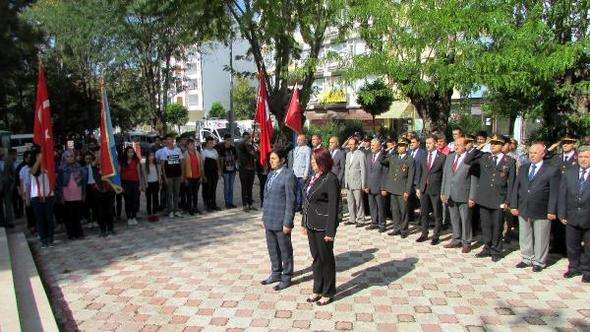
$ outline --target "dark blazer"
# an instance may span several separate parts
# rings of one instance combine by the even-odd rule
[[[547,219],[547,214],[557,214],[557,198],[559,187],[560,172],[558,168],[551,166],[548,161],[544,161],[542,165],[535,175],[531,182],[528,178],[531,162],[521,166],[516,179],[510,199],[510,209],[519,209],[519,215],[527,220],[543,219]]]
[[[269,230],[278,231],[282,230],[284,226],[289,228],[293,228],[293,222],[295,211],[295,176],[292,170],[284,165],[279,174],[273,179],[276,170],[271,171],[268,175],[264,190],[263,214],[262,218],[265,228]]]
[[[414,159],[407,153],[401,160],[398,155],[392,155],[388,154],[381,157],[381,164],[387,167],[387,171],[382,182],[381,189],[395,195],[402,195],[405,193],[412,194],[414,187],[414,175],[415,171],[414,166]]]
[[[309,178],[304,188],[304,199],[302,207],[302,226],[310,230],[320,231],[324,231],[327,236],[334,237],[339,223],[339,213],[341,201],[340,198],[340,184],[337,178],[332,172],[321,175],[319,179],[314,182],[311,188],[308,188],[311,181]]]
[[[335,174],[340,184],[344,181],[345,162],[346,156],[345,152],[340,149],[336,149],[332,158],[333,160],[333,166],[331,171]]]
[[[465,157],[464,163],[471,166],[473,173],[477,178],[477,192],[475,198],[476,203],[484,207],[491,209],[500,209],[500,205],[505,204],[509,205],[510,197],[515,179],[516,167],[516,161],[511,157],[504,155],[502,159],[495,165],[492,154],[475,149]]]
[[[561,170],[560,171],[563,175],[568,168],[578,165],[577,164],[577,152],[574,152],[573,156],[571,158],[566,161],[563,160],[564,155],[561,153],[555,155],[549,159],[550,163],[555,167],[556,167]]]
[[[367,167],[367,185],[370,194],[380,194],[382,186],[382,182],[384,178],[385,174],[387,174],[387,169],[381,162],[381,156],[387,153],[385,151],[381,151],[379,156],[374,161],[375,155],[374,153],[370,153],[367,157],[366,163]]]
[[[413,157],[414,167],[414,179],[413,184],[415,188],[419,188],[420,180],[422,172],[421,163],[422,165],[422,160],[425,156],[426,152],[424,149],[420,148],[419,147]],[[413,152],[409,150],[408,152],[411,156]]]
[[[419,188],[421,194],[440,195],[442,187],[442,180],[446,156],[438,151],[430,169],[428,167],[427,163],[428,159],[427,157],[428,153],[426,152],[425,156],[422,158],[421,167],[421,172]]]
[[[571,225],[586,229],[590,229],[590,184],[588,178],[583,189],[580,193],[579,186],[579,177],[580,167],[576,165],[567,169],[561,178],[558,199],[558,211],[557,215],[559,219],[565,219]]]

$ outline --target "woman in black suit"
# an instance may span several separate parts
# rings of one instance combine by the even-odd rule
[[[340,203],[340,187],[338,179],[331,171],[333,161],[328,150],[320,147],[312,152],[311,163],[314,175],[305,186],[302,223],[303,233],[307,234],[313,261],[313,294],[306,301],[315,302],[319,305],[326,305],[332,301],[336,291],[336,270],[333,250],[334,240],[339,219],[338,215]]]

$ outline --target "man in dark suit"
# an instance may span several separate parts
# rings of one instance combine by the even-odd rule
[[[462,252],[466,253],[470,252],[472,239],[471,211],[468,205],[469,199],[473,200],[477,191],[476,184],[477,180],[470,170],[470,166],[463,162],[466,156],[466,139],[463,137],[458,137],[454,142],[454,151],[447,156],[444,169],[441,198],[449,206],[450,218],[453,235],[451,242],[444,246],[446,248],[457,248],[462,247]]]
[[[570,278],[582,274],[582,281],[586,283],[590,283],[590,167],[590,146],[586,145],[579,148],[578,157],[578,164],[567,169],[561,179],[560,189],[558,199],[558,216],[561,222],[566,228],[566,237],[567,251],[569,264],[568,269],[564,274],[564,278]]]
[[[524,268],[532,266],[533,272],[539,272],[544,268],[549,249],[549,241],[551,222],[556,219],[557,209],[557,198],[560,174],[559,170],[543,160],[546,154],[544,143],[533,143],[529,149],[529,157],[530,163],[523,165],[518,173],[510,199],[511,214],[519,218],[519,243],[523,260],[517,264],[516,268]]]
[[[482,251],[475,256],[482,257],[492,256],[492,261],[497,262],[502,258],[502,246],[501,241],[503,226],[503,210],[507,209],[510,196],[515,178],[515,160],[504,155],[501,151],[505,141],[500,135],[494,135],[489,141],[489,143],[484,143],[467,155],[464,161],[467,164],[472,166],[474,170],[474,174],[477,178],[477,192],[474,201],[469,200],[469,206],[479,205],[479,209],[484,247]],[[486,153],[479,149],[485,146],[489,144],[490,153]]]
[[[265,199],[263,205],[263,221],[268,249],[271,262],[272,273],[269,277],[261,282],[264,285],[280,281],[280,283],[273,288],[279,290],[286,288],[290,285],[294,267],[293,260],[293,251],[291,239],[291,231],[293,228],[293,223],[295,211],[295,176],[293,171],[285,166],[286,158],[286,154],[282,151],[273,151],[270,155],[270,165],[273,170],[268,175],[265,187]]]
[[[367,195],[372,223],[365,229],[377,229],[381,232],[385,232],[385,218],[384,199],[381,193],[381,183],[387,170],[381,163],[381,155],[385,153],[381,149],[381,141],[378,139],[373,139],[370,146],[371,152],[367,157],[366,163],[367,167],[367,187],[363,189]]]
[[[422,159],[421,168],[421,172],[420,183],[417,191],[417,195],[420,200],[421,218],[421,223],[422,235],[415,241],[422,242],[428,240],[429,218],[429,213],[433,214],[435,225],[431,244],[436,246],[440,241],[439,237],[442,225],[442,208],[440,199],[443,171],[446,156],[436,150],[436,136],[429,136],[426,140],[426,157]]]
[[[334,136],[329,139],[329,147],[331,156],[333,160],[333,165],[331,170],[336,176],[340,184],[342,185],[344,179],[345,165],[345,153],[338,147],[340,146],[338,137]]]
[[[410,146],[408,153],[412,157],[414,166],[414,174],[413,185],[414,191],[410,195],[408,202],[408,221],[413,222],[416,216],[415,215],[414,210],[419,207],[419,200],[416,195],[416,191],[419,187],[421,172],[421,167],[422,161],[426,154],[425,150],[421,148],[421,144],[420,140],[417,136],[413,135],[409,138],[410,142]]]
[[[408,237],[408,218],[407,209],[409,196],[413,192],[414,166],[414,162],[411,156],[407,152],[408,140],[404,138],[399,138],[397,146],[397,154],[393,155],[389,154],[382,156],[381,163],[387,167],[387,171],[382,182],[382,194],[384,198],[388,193],[390,197],[393,225],[393,231],[388,235],[399,235],[403,238]]]
[[[561,146],[561,152],[553,155],[550,160],[551,164],[559,169],[562,175],[563,175],[568,168],[577,166],[577,154],[575,146],[579,138],[571,134],[566,134],[561,140],[549,148],[550,152],[558,146]],[[565,225],[559,222],[551,223],[551,233],[550,252],[560,254],[565,256],[567,253],[565,235],[566,232]]]

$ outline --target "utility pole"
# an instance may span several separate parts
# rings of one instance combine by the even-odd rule
[[[235,116],[233,106],[233,89],[234,81],[233,58],[233,33],[230,39],[229,61],[230,75],[230,83],[229,98],[230,96],[229,105],[229,111],[228,115],[229,127],[230,134],[232,135],[232,138],[234,138],[235,128]]]

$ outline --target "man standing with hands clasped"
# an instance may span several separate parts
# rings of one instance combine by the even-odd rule
[[[559,193],[558,206],[558,216],[561,222],[566,228],[566,242],[569,265],[567,271],[563,274],[564,278],[571,278],[581,274],[583,275],[582,282],[586,283],[590,283],[590,172],[590,145],[580,146],[578,153],[578,165],[568,168],[562,176]]]
[[[556,220],[557,206],[557,198],[560,175],[559,169],[542,160],[546,153],[544,143],[537,142],[532,144],[529,150],[529,163],[522,166],[516,179],[510,201],[511,213],[519,218],[519,241],[522,257],[522,261],[515,266],[519,268],[532,267],[533,272],[539,272],[544,268],[549,250],[549,239],[552,221]]]

